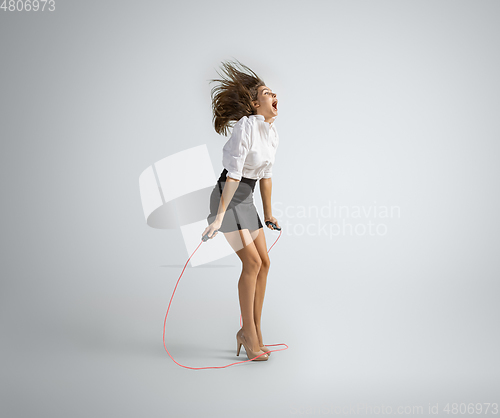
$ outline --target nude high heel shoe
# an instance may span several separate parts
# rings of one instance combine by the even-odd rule
[[[266,352],[266,353],[269,357],[271,354],[270,350],[269,348],[265,346],[262,346],[260,347],[261,351]]]
[[[242,333],[243,329],[240,329],[237,333],[236,337],[237,341],[237,356],[239,356],[240,350],[242,344],[244,346],[248,359],[250,359],[254,361],[264,361],[268,360],[268,354],[265,354],[261,349],[257,352],[252,351],[248,346],[248,345]]]

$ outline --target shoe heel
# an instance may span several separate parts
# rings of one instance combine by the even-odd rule
[[[235,355],[239,356],[240,351],[242,343],[237,340],[237,354]]]

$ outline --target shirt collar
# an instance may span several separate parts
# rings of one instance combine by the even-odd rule
[[[265,121],[265,117],[264,116],[259,114],[254,114],[256,115],[250,115],[262,121]],[[277,117],[273,117],[271,123],[268,123],[271,127],[274,122],[276,118]]]

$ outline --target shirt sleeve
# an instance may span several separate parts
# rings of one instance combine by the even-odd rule
[[[264,170],[262,178],[271,178],[272,176],[272,170],[273,164],[271,164]],[[276,135],[274,144],[275,154],[279,144],[279,137],[276,132]]]
[[[223,151],[223,165],[228,171],[227,176],[241,181],[244,163],[250,149],[250,144],[249,131],[247,122],[248,118],[244,116],[234,125],[231,136],[224,146]]]
[[[271,178],[272,176],[272,167],[267,168],[264,172],[263,175],[262,179],[263,178]]]

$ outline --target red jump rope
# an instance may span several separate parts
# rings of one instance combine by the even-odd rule
[[[166,347],[165,342],[165,332],[166,322],[171,303],[179,282],[183,274],[186,267],[190,260],[202,243],[208,240],[208,235],[205,235],[202,240],[198,246],[194,251],[187,261],[175,286],[168,306],[164,322],[163,335],[163,341],[164,347],[171,359],[178,365],[182,367],[194,370],[209,369],[214,369],[225,368],[237,364],[244,363],[249,361],[253,361],[253,359],[249,359],[244,361],[240,361],[232,363],[222,366],[200,367],[191,367],[183,365],[177,362],[171,355]],[[283,343],[281,344],[268,344],[265,346],[277,346],[282,345],[286,346],[286,348],[271,350],[268,352],[282,351],[288,349],[288,346]],[[271,225],[273,229],[278,230],[275,224],[267,220],[266,224]],[[269,247],[268,253],[275,244],[281,235],[281,228],[279,228],[280,234],[276,240],[270,248]],[[242,324],[241,319],[242,319],[240,314],[240,327]],[[255,357],[255,358],[259,357],[265,353]]]

